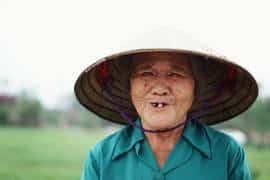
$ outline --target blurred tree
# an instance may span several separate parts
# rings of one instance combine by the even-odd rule
[[[39,100],[27,94],[23,93],[17,98],[17,99],[15,107],[13,110],[12,114],[13,114],[11,121],[11,123],[17,125],[22,126],[26,126],[37,127],[41,125],[41,119],[40,119],[43,108]]]
[[[113,124],[104,120],[93,113],[89,111],[80,105],[76,99],[76,98],[73,94],[65,97],[61,99],[61,103],[60,103],[62,108],[60,108],[63,112],[63,116],[60,122],[60,126],[63,127],[74,126],[86,128],[94,128],[108,126]]]
[[[241,130],[247,134],[249,139],[252,143],[256,144],[261,147],[263,147],[269,144],[270,144],[270,98],[258,98],[252,106],[246,111],[245,112],[229,121],[216,126],[216,127],[221,128],[236,128]]]
[[[248,125],[248,129],[255,129],[262,133],[269,131],[270,125],[270,116],[269,118],[270,107],[266,107],[270,105],[270,99],[268,98],[264,98],[266,99],[258,99],[255,103],[250,109],[250,110],[243,114],[243,118],[246,119],[247,125]]]
[[[269,139],[270,131],[270,98],[266,98],[262,99],[258,99],[253,106],[249,109],[251,110],[243,114],[243,117],[246,121],[247,127],[249,130],[249,135],[252,140],[260,147],[264,147],[270,144],[270,137]]]
[[[1,104],[0,107],[0,125],[6,125],[8,124],[9,116],[10,112],[8,111],[10,111],[8,106],[6,105]]]
[[[15,97],[7,94],[0,94],[0,125],[7,125],[10,118],[10,114],[11,110],[15,103]]]
[[[41,121],[43,126],[56,126],[54,127],[58,126],[60,119],[61,121],[62,115],[62,111],[54,109],[43,109],[43,110],[41,114]]]

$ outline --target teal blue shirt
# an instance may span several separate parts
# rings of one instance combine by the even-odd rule
[[[81,180],[181,180],[179,179],[188,180],[252,180],[243,148],[233,138],[210,127],[195,121],[190,121],[186,126],[181,137],[174,146],[162,168],[160,168],[142,131],[129,125],[107,137],[95,145],[90,151],[85,162]],[[138,119],[136,123],[141,123]]]

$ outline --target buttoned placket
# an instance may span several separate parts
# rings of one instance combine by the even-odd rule
[[[156,180],[165,180],[165,174],[160,171],[159,172],[155,172],[154,175],[153,179]]]
[[[153,180],[165,180],[168,173],[174,169],[180,166],[185,164],[191,158],[193,151],[191,146],[183,139],[179,139],[172,151],[170,153],[167,160],[162,168],[159,167],[157,162],[151,149],[147,141],[145,140],[135,145],[135,149],[138,157],[140,161],[148,167],[153,171]]]

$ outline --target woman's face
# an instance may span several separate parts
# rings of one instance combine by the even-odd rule
[[[192,105],[194,93],[194,83],[193,76],[188,63],[188,56],[186,55],[166,53],[161,53],[155,54],[134,55],[134,70],[131,76],[130,87],[131,99],[138,113],[142,120],[143,127],[147,129],[164,129],[172,127],[186,120],[187,112]]]

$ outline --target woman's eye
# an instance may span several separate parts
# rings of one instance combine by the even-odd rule
[[[154,74],[155,73],[148,71],[144,71],[146,72],[141,72],[140,75],[145,76],[153,76]]]
[[[169,75],[167,76],[172,77],[177,77],[184,76],[178,73],[171,72],[167,74]]]

